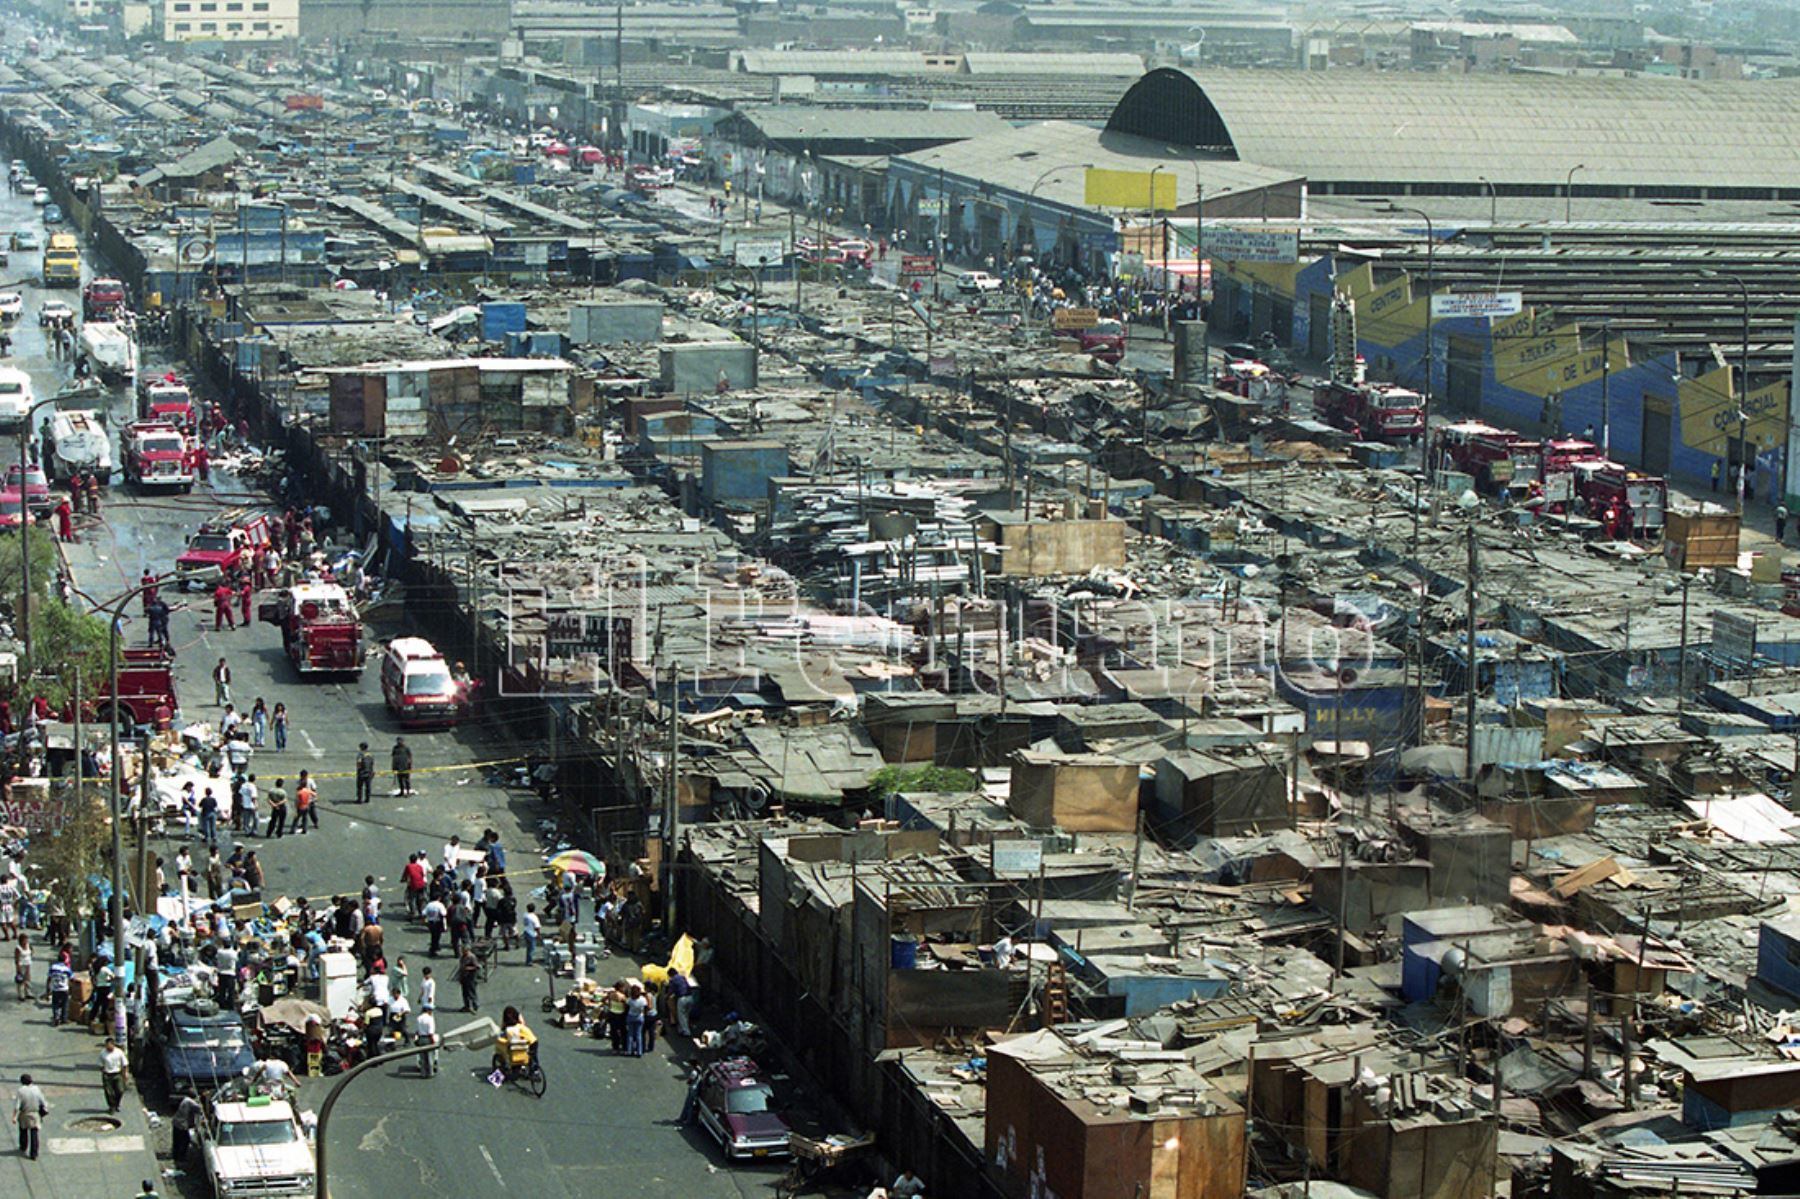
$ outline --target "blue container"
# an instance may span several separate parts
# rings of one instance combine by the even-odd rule
[[[891,942],[891,967],[897,970],[914,970],[917,964],[918,942],[911,937],[894,937]]]
[[[486,302],[481,307],[483,340],[495,342],[505,341],[508,334],[525,332],[526,324],[526,305],[516,302]]]
[[[513,182],[517,185],[529,185],[535,183],[535,166],[528,164],[514,165],[513,174]]]

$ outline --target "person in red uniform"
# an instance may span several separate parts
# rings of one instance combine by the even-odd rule
[[[253,594],[253,584],[249,578],[245,578],[241,583],[238,593],[242,622],[247,627],[251,622],[251,613]]]
[[[196,446],[193,452],[193,467],[196,478],[203,483],[209,483],[210,455],[205,444],[201,443]]]
[[[72,518],[73,512],[69,499],[60,500],[55,510],[57,522],[58,538],[65,542],[73,542],[74,534]]]
[[[216,587],[213,595],[215,610],[215,632],[222,627],[236,628],[236,624],[232,611],[233,592],[229,582],[221,581]]]
[[[150,570],[146,568],[141,577],[140,583],[142,602],[147,616],[152,601],[158,596],[157,576]]]

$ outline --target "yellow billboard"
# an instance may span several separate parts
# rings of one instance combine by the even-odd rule
[[[1172,211],[1176,208],[1178,179],[1173,171],[1128,171],[1089,167],[1085,173],[1085,202],[1088,206],[1158,211]]]

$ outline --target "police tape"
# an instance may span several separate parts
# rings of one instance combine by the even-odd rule
[[[405,773],[413,775],[469,770],[478,770],[491,767],[526,762],[528,758],[522,754],[509,757],[475,762],[435,766],[415,767]],[[320,772],[308,771],[307,776],[310,780],[355,778],[357,773],[353,770],[340,772]],[[390,769],[384,772],[391,775],[397,773]],[[380,769],[376,771],[377,776],[383,773]]]

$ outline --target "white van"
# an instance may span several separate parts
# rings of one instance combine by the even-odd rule
[[[15,367],[0,366],[0,427],[15,429],[24,420],[35,401],[34,393],[30,376],[24,371]]]
[[[443,655],[426,639],[415,637],[401,637],[391,640],[383,657],[381,672],[381,686],[386,706],[403,727],[427,725],[450,727],[459,721],[465,709],[465,696]]]

